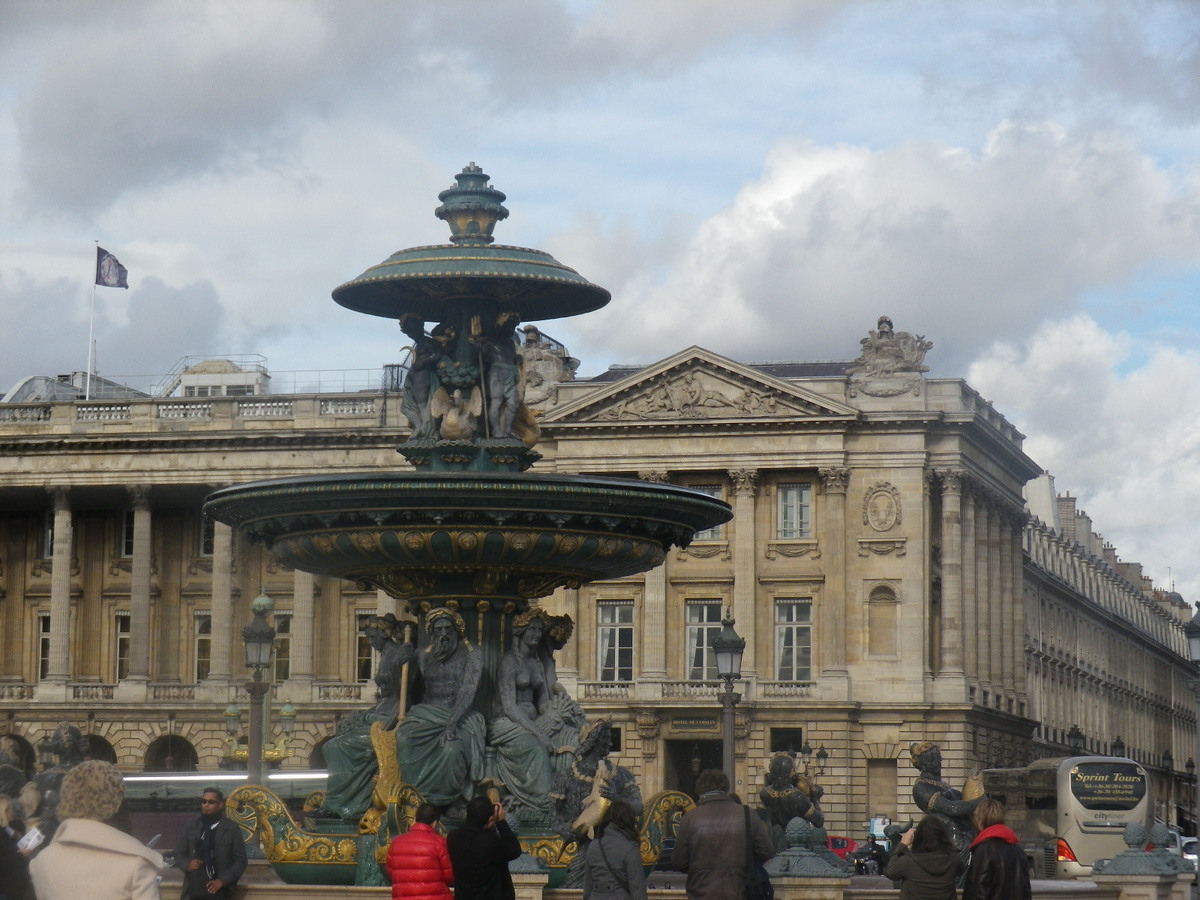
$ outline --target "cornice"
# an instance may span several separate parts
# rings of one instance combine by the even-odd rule
[[[286,432],[224,432],[209,434],[191,432],[174,434],[169,433],[108,435],[76,435],[33,436],[0,439],[0,455],[20,455],[24,456],[68,453],[169,452],[196,450],[211,452],[218,449],[252,450],[282,448],[315,448],[366,447],[392,448],[406,433],[405,429],[358,431],[333,430]]]

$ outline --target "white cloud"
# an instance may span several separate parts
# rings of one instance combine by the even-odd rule
[[[678,322],[689,321],[691,340],[740,358],[846,358],[878,314],[891,314],[899,328],[922,330],[936,343],[930,362],[940,371],[959,371],[974,352],[994,339],[1023,335],[1044,318],[1076,310],[1082,291],[1124,278],[1158,259],[1200,261],[1200,193],[1175,191],[1168,176],[1127,142],[1096,134],[1068,134],[1052,123],[1021,125],[1004,122],[978,151],[922,141],[875,152],[861,147],[822,147],[806,141],[782,141],[771,154],[760,179],[744,187],[729,207],[702,225],[686,248],[670,261],[670,274],[658,280],[645,279],[585,327],[589,342],[626,359],[644,359],[678,334]],[[618,327],[632,316],[637,328]],[[610,237],[620,247],[622,234]]]
[[[1080,508],[1090,514],[1096,530],[1115,546],[1122,560],[1142,563],[1160,585],[1167,585],[1169,569],[1178,581],[1178,589],[1188,597],[1200,596],[1200,575],[1195,566],[1194,510],[1200,506],[1200,425],[1192,412],[1200,406],[1200,353],[1159,346],[1137,349],[1128,335],[1106,333],[1090,317],[1079,315],[1044,324],[1026,341],[993,345],[970,367],[967,377],[972,384],[1027,435],[1026,452],[1055,476],[1057,490],[1077,496]],[[1124,373],[1118,371],[1135,349],[1146,351],[1146,363]]]

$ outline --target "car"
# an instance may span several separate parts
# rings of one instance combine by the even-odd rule
[[[858,842],[851,838],[842,836],[829,836],[827,844],[828,848],[840,858],[845,859],[850,854],[854,853],[859,847]]]
[[[1197,862],[1198,838],[1186,836],[1181,839],[1180,847],[1182,857],[1193,869],[1197,869]]]

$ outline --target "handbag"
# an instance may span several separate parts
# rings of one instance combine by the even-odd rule
[[[755,860],[753,856],[753,836],[751,828],[751,813],[749,807],[744,807],[745,828],[746,866],[745,900],[773,900],[774,896],[773,888],[768,875],[763,865]]]

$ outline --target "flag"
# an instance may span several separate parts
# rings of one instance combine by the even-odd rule
[[[127,270],[113,255],[102,248],[97,247],[96,275],[96,286],[128,288],[127,277]]]

